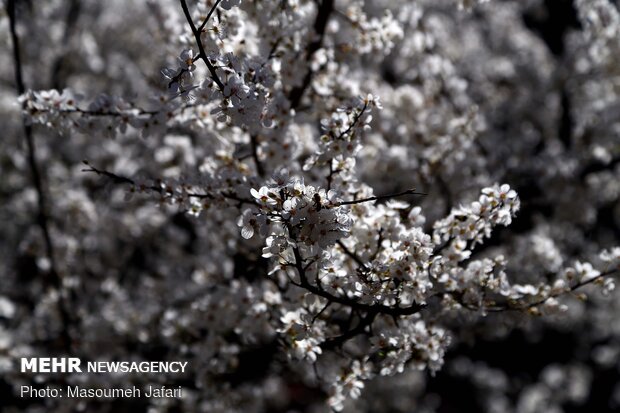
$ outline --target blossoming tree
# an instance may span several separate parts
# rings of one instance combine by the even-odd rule
[[[3,281],[0,294],[0,390],[11,411],[210,411],[450,411],[451,383],[466,379],[475,392],[466,399],[483,412],[560,411],[567,404],[602,403],[620,406],[620,388],[601,391],[595,372],[614,372],[620,352],[619,302],[613,279],[620,268],[620,117],[617,109],[620,44],[620,11],[611,0],[542,1],[388,0],[182,0],[5,2],[2,24],[2,120],[5,127],[1,156]],[[183,387],[183,399],[98,400],[72,399],[21,400],[17,395],[20,384],[41,383],[41,377],[19,374],[14,367],[18,357],[48,356],[52,353],[91,359],[188,359],[190,370],[182,376],[68,374],[43,378],[43,385],[79,384],[102,387],[154,383]],[[474,351],[516,341],[516,331],[529,343],[556,331],[576,350],[560,362],[549,356],[526,380],[515,380],[508,353],[493,362]]]

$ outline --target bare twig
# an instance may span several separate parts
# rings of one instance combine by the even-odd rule
[[[198,30],[201,34],[202,32],[213,14],[217,8],[219,4],[222,0],[217,0],[214,5],[210,10],[200,27],[199,26]]]
[[[214,6],[201,26],[201,29],[196,28],[187,5],[186,0],[180,0],[181,6],[195,39],[199,52],[198,57],[204,61],[210,73],[212,78],[218,86],[222,93],[224,92],[224,85],[217,73],[215,68],[210,62],[201,39],[202,28],[206,25],[213,12],[217,7],[219,0]]]
[[[252,153],[252,157],[256,166],[257,172],[260,177],[263,177],[265,173],[264,169],[260,160],[258,156],[258,144],[257,139],[258,139],[257,135],[253,134],[250,135],[250,140]]]
[[[357,200],[346,201],[342,201],[335,204],[336,207],[347,205],[359,204],[362,203],[394,198],[407,195],[427,195],[426,193],[416,192],[415,188],[413,188],[399,193],[376,196],[361,199]]]

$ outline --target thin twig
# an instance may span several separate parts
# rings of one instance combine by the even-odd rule
[[[51,286],[57,290],[62,289],[62,279],[57,269],[57,265],[55,257],[55,250],[50,233],[50,229],[46,195],[43,187],[40,170],[37,163],[36,148],[32,128],[24,119],[23,124],[27,147],[27,153],[28,165],[32,176],[33,182],[37,195],[37,205],[38,209],[37,218],[37,222],[41,230],[43,237],[47,256],[50,266],[48,272],[48,281]],[[6,5],[7,14],[9,18],[10,34],[13,46],[13,54],[16,90],[19,96],[24,94],[26,90],[23,78],[22,65],[19,40],[16,29],[16,19],[15,0],[7,0]],[[61,333],[65,347],[71,348],[71,338],[68,329],[71,322],[70,316],[64,305],[62,298],[62,294],[60,294],[58,305],[59,312],[64,326]],[[25,109],[25,101],[23,107]]]
[[[356,327],[350,330],[339,336],[329,338],[320,345],[323,350],[334,348],[339,346],[343,344],[347,341],[356,336],[365,332],[366,328],[371,326],[374,320],[379,313],[375,311],[369,311],[366,316],[361,319]]]
[[[111,179],[114,184],[128,184],[143,190],[149,190],[160,194],[164,196],[173,196],[174,194],[171,190],[163,187],[164,186],[153,185],[141,186],[134,180],[128,177],[124,176],[105,170],[99,169],[91,165],[88,161],[84,160],[83,162],[88,168],[82,170],[82,172],[91,172]],[[232,193],[226,192],[220,192],[216,194],[206,193],[197,193],[189,192],[184,194],[189,198],[210,199],[215,199],[218,195],[226,199],[238,202],[240,204],[257,205],[253,200],[241,198]]]
[[[41,176],[36,159],[36,149],[31,126],[24,121],[24,130],[26,139],[28,164],[32,175],[33,181],[37,195],[38,211],[37,221],[42,231],[46,248],[47,256],[50,262],[50,274],[54,280],[58,277],[54,248],[50,235],[49,224],[49,219],[47,211],[47,202],[46,195],[43,189]],[[19,40],[16,31],[15,0],[8,0],[6,6],[9,18],[11,38],[13,45],[13,54],[15,70],[15,77],[16,87],[18,95],[23,95],[25,92],[25,87],[23,79]],[[57,279],[53,282],[60,284]]]
[[[333,167],[333,159],[330,159],[329,162],[329,172],[326,179],[327,181],[327,191],[330,191],[332,186],[333,180],[333,176],[336,171]]]
[[[184,112],[189,109],[195,108],[197,105],[194,103],[186,103],[168,111],[151,111],[133,106],[129,109],[125,111],[107,111],[82,109],[78,107],[74,107],[70,109],[58,109],[54,108],[54,111],[59,114],[70,116],[76,114],[80,115],[84,117],[88,116],[96,118],[101,118],[105,117],[129,119],[129,117],[134,115],[143,116],[155,116],[163,112],[171,113]],[[31,115],[35,115],[39,112],[47,112],[50,110],[42,109],[38,109],[26,108],[25,110]]]
[[[202,31],[197,29],[194,23],[187,5],[186,0],[180,0],[181,5],[185,16],[190,26],[192,32],[195,38],[199,51],[199,56],[205,63],[210,73],[212,78],[218,86],[222,93],[224,93],[224,85],[220,79],[214,67],[210,62],[201,39],[201,35]],[[216,8],[219,2],[216,3],[212,10],[201,26],[202,27],[207,24],[208,20],[212,13]]]
[[[198,30],[201,34],[202,32],[213,14],[217,8],[217,7],[222,0],[217,0],[213,7],[212,7],[201,25],[198,29]]]
[[[618,272],[619,268],[603,272],[595,277],[589,279],[576,284],[569,288],[539,299],[533,302],[522,305],[513,305],[509,304],[477,307],[459,300],[462,293],[454,291],[447,291],[436,294],[437,295],[450,295],[456,298],[458,303],[467,309],[473,311],[483,310],[489,312],[523,311],[530,310],[543,304],[550,299],[559,297],[565,294],[573,292],[597,281],[603,278]]]
[[[257,172],[260,177],[263,177],[265,173],[264,169],[260,160],[258,156],[258,148],[257,135],[251,133],[250,137],[251,149],[252,153],[252,157],[256,166]]]
[[[357,124],[362,116],[368,108],[368,103],[366,102],[360,111],[354,118],[346,130],[342,131],[336,139],[339,140],[343,139],[345,135],[349,134]]]
[[[415,188],[413,188],[399,193],[376,196],[361,199],[357,200],[346,201],[342,201],[335,204],[336,207],[347,205],[351,205],[374,201],[394,198],[407,195],[427,195],[426,193],[416,192]]]
[[[363,271],[368,271],[368,269],[365,263],[354,253],[347,248],[342,241],[339,240],[335,242],[337,243],[337,244],[344,252],[347,255],[355,261]]]
[[[356,115],[351,123],[346,130],[342,131],[335,139],[340,140],[344,138],[344,136],[350,133],[359,121],[362,116],[368,108],[368,103],[365,103],[360,112]],[[334,174],[340,172],[340,169],[334,169],[333,164],[334,159],[329,159],[329,172],[327,176],[327,190],[329,191],[332,186]]]
[[[314,323],[319,316],[332,304],[330,303],[332,302],[328,301],[317,314],[314,315],[311,321],[311,324],[315,324]]]

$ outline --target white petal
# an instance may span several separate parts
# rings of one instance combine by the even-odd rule
[[[252,238],[254,234],[254,229],[250,226],[248,225],[241,228],[241,234],[244,239],[248,239]]]

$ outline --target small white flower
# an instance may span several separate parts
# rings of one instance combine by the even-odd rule
[[[251,239],[258,230],[263,236],[266,232],[267,221],[265,216],[261,214],[256,214],[250,209],[246,209],[238,220],[237,224],[241,229],[241,234],[244,239]]]
[[[601,274],[598,270],[594,269],[591,263],[586,262],[584,263],[577,261],[574,266],[575,270],[579,276],[580,282],[587,282],[597,277]]]
[[[194,52],[190,49],[184,49],[179,57],[180,67],[185,70],[192,71],[196,69],[196,65],[195,67],[194,62],[195,57]]]
[[[425,217],[422,213],[421,207],[417,206],[413,208],[412,208],[409,214],[408,213],[408,218],[413,226],[415,226],[419,227],[423,226],[426,221]]]
[[[268,187],[262,186],[258,191],[252,187],[250,191],[252,196],[259,201],[261,205],[265,206],[276,205],[279,198],[275,193],[271,192]]]

